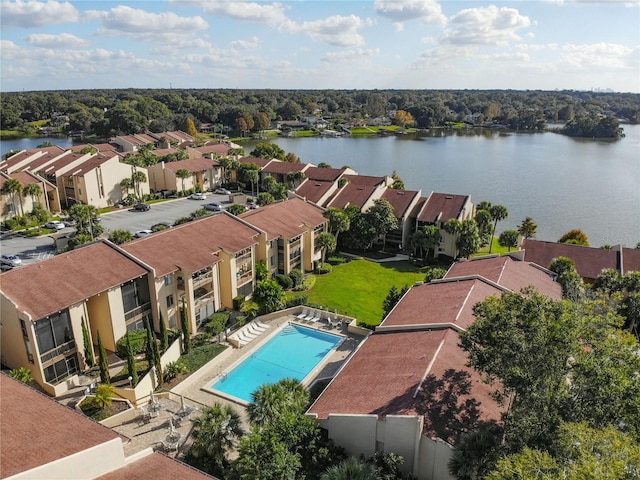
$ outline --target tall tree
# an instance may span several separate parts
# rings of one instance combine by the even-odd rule
[[[224,405],[216,402],[211,406],[203,407],[201,414],[193,422],[191,434],[193,441],[185,457],[185,462],[210,474],[221,478],[225,476],[230,465],[229,456],[240,438],[244,435],[239,414],[229,405]]]
[[[468,258],[474,254],[479,250],[481,243],[479,232],[476,222],[472,219],[466,219],[461,222],[460,229],[456,243],[459,256],[464,258]]]
[[[185,179],[190,178],[191,174],[188,169],[184,168],[181,168],[176,171],[176,177],[181,179],[182,183],[182,190],[184,193],[185,189]]]
[[[286,152],[282,148],[277,145],[273,143],[267,142],[261,142],[256,145],[254,149],[250,152],[250,156],[259,158],[272,159],[285,160]]]
[[[507,247],[509,252],[511,251],[511,248],[517,248],[518,244],[518,232],[515,230],[504,230],[500,235],[498,239],[499,245],[503,247]]]
[[[133,240],[133,236],[128,230],[120,229],[116,229],[111,231],[108,237],[108,240],[117,245],[121,245],[122,244]]]
[[[159,313],[159,320],[160,334],[162,345],[162,350],[164,353],[168,349],[169,343],[168,333],[167,326],[161,310]]]
[[[188,116],[185,120],[185,133],[186,133],[195,139],[199,138],[198,137],[198,132],[194,122],[192,118]]]
[[[183,297],[180,311],[181,327],[183,338],[183,352],[186,354],[190,353],[192,344],[190,327],[187,315],[187,311],[185,299]]]
[[[81,324],[83,340],[84,352],[84,356],[85,364],[90,368],[95,365],[95,360],[92,342],[91,342],[88,329],[86,323],[84,316],[81,316]]]
[[[142,198],[141,183],[145,183],[147,180],[147,176],[142,170],[138,170],[133,173],[132,178],[132,182],[134,186],[136,194],[140,200]]]
[[[39,184],[33,183],[28,183],[23,188],[23,194],[31,197],[32,201],[32,208],[36,206],[38,197],[42,194],[42,190]]]
[[[324,264],[327,252],[333,252],[336,247],[336,240],[333,234],[327,232],[323,232],[318,235],[315,240],[315,245],[321,249],[321,260]]]
[[[498,222],[507,218],[508,216],[508,211],[506,207],[502,205],[490,205],[489,211],[494,222],[494,225],[492,233],[492,240],[490,244],[489,253],[492,253],[493,237],[494,237]]]
[[[409,289],[408,285],[405,285],[402,289],[398,289],[394,284],[389,291],[383,302],[383,312],[382,321],[386,317]]]
[[[76,223],[76,236],[81,235],[85,235],[89,237],[91,242],[105,230],[99,223],[97,223],[100,216],[100,212],[96,207],[92,205],[76,203],[69,210],[69,215]]]
[[[491,221],[492,223],[492,218],[489,210],[484,209],[480,209],[476,211],[475,220],[478,226],[479,232],[481,237],[481,241],[483,245],[489,244],[491,242],[492,228]]]
[[[110,382],[109,365],[106,350],[102,342],[99,329],[97,333],[97,337],[99,356],[99,366],[101,382],[104,384],[109,384]]]
[[[369,462],[361,461],[354,457],[349,457],[338,464],[330,467],[320,478],[320,480],[383,480],[389,478],[386,476],[382,476],[377,468]]]
[[[350,227],[350,221],[349,216],[342,210],[334,207],[330,207],[324,212],[324,216],[329,219],[329,227],[330,231],[334,234],[337,244],[338,236],[341,232],[348,231]]]
[[[4,183],[2,190],[3,192],[11,197],[12,204],[13,206],[14,216],[18,216],[18,204],[22,209],[22,204],[21,193],[23,188],[21,183],[17,179],[9,178]]]
[[[127,332],[126,337],[127,363],[128,371],[131,380],[131,384],[134,388],[138,383],[139,378],[138,376],[136,360],[133,351],[130,340],[129,332]],[[152,365],[150,362],[149,367]]]
[[[254,300],[260,305],[261,311],[263,313],[270,313],[281,309],[285,303],[285,294],[282,288],[278,282],[272,279],[268,279],[257,283],[253,293]]]
[[[457,258],[458,254],[458,240],[460,233],[462,229],[462,223],[457,219],[453,218],[448,220],[444,223],[443,227],[444,231],[453,237],[456,250],[455,253],[454,258]]]
[[[583,295],[583,283],[581,278],[577,272],[573,260],[562,256],[553,259],[549,267],[550,270],[557,274],[557,282],[562,286],[563,297],[573,301],[580,299]]]
[[[532,217],[526,217],[518,227],[518,232],[526,239],[535,237],[537,228],[537,224],[533,222]]]

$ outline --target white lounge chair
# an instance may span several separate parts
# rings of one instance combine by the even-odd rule
[[[262,322],[257,319],[256,318],[253,322],[253,323],[262,328],[266,329],[270,328],[270,325]]]
[[[302,320],[306,318],[308,314],[308,310],[307,308],[303,308],[302,312],[295,317],[301,320]]]
[[[261,335],[266,330],[253,323],[248,324],[246,328],[246,332],[256,335]]]
[[[312,310],[311,309],[309,314],[306,318],[307,321],[314,322],[318,321],[320,315],[316,309],[316,311]]]

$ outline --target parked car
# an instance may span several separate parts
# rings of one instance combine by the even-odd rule
[[[61,220],[66,227],[74,227],[76,224],[76,220],[71,217],[66,217]],[[98,220],[98,221],[100,220],[96,219],[94,220]]]
[[[260,207],[254,202],[247,202],[246,207],[248,209],[256,209]]]
[[[141,238],[149,235],[155,232],[152,232],[154,231],[147,229],[143,229],[145,230],[142,230],[135,232],[134,237],[139,238]]]
[[[222,211],[223,209],[222,205],[221,204],[216,202],[212,202],[205,205],[203,207],[204,210],[213,211]]]
[[[138,203],[134,205],[133,209],[136,211],[149,211],[151,207],[149,204],[143,203]]]
[[[46,228],[59,230],[65,228],[65,224],[61,221],[57,220],[48,221],[45,225]]]
[[[189,198],[193,200],[206,200],[206,195],[203,193],[194,193],[190,195]]]
[[[19,266],[22,264],[22,260],[16,255],[10,254],[4,254],[0,255],[0,262],[3,266],[14,267]]]
[[[214,193],[219,194],[229,195],[231,192],[228,190],[224,188],[217,188],[214,192]]]

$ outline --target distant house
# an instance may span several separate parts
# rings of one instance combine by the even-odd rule
[[[524,239],[520,247],[523,252],[525,260],[539,265],[543,267],[548,268],[554,259],[560,257],[565,257],[573,260],[577,272],[585,282],[592,283],[604,269],[612,269],[623,275],[635,271],[640,271],[640,249],[627,248],[619,245],[610,249],[606,249],[532,239]]]
[[[150,188],[155,191],[167,190],[174,191],[179,191],[188,190],[197,186],[205,191],[221,182],[221,175],[219,162],[208,158],[201,157],[173,162],[160,162],[148,168]],[[184,179],[178,177],[177,172],[182,169],[186,169],[190,175]]]
[[[392,182],[391,177],[379,177],[356,175],[344,175],[340,178],[346,179],[346,182],[329,201],[326,205],[327,208],[331,207],[343,209],[350,205],[354,205],[364,211],[374,205],[374,200],[380,198],[386,189]]]

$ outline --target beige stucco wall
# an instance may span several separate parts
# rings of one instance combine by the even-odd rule
[[[116,351],[116,343],[126,332],[126,324],[124,318],[124,313],[121,293],[120,288],[115,288],[92,297],[87,303],[87,309],[91,334],[94,341],[97,345],[97,335],[99,330],[104,347],[108,350]]]
[[[3,364],[11,369],[25,367],[30,369],[34,378],[39,378],[42,382],[42,375],[37,365],[29,363],[20,325],[18,309],[3,293],[0,293],[0,357]],[[25,316],[24,318],[28,333],[34,360],[37,354],[37,346],[35,343],[34,335],[30,320]]]
[[[419,451],[419,456],[415,474],[419,480],[454,480],[454,477],[449,474],[448,468],[448,464],[453,452],[453,448],[447,443],[440,439],[432,440],[423,436],[421,440]]]
[[[362,454],[366,457],[370,457],[375,453],[376,445],[377,415],[350,415],[332,414],[328,419],[320,421],[320,426],[327,429],[329,437],[346,450],[349,455],[353,455],[357,457]]]

